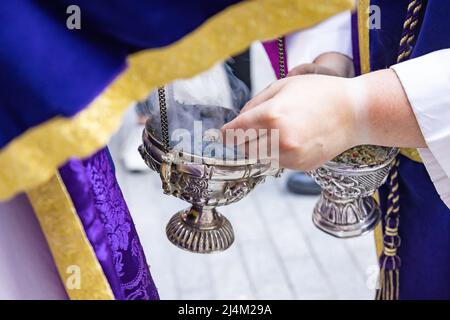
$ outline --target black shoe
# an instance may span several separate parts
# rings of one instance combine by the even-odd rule
[[[303,195],[318,195],[321,193],[321,189],[319,185],[309,176],[302,172],[294,172],[288,177],[287,186],[288,190],[293,193]]]

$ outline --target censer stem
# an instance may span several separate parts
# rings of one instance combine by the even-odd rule
[[[362,197],[356,197],[345,199],[335,197],[326,191],[323,191],[314,209],[313,216],[313,223],[321,230],[329,234],[339,238],[348,238],[360,236],[372,230],[380,222],[381,212],[379,206],[372,196]]]
[[[175,214],[169,222],[166,228],[166,233],[169,240],[175,245],[180,248],[191,252],[200,253],[210,253],[222,251],[230,247],[234,240],[234,234],[233,229],[229,221],[217,211],[215,207],[199,207],[193,206]]]

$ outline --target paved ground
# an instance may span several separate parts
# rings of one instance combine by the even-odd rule
[[[212,255],[197,255],[185,252],[175,247],[165,238],[165,226],[171,214],[188,206],[180,200],[162,194],[159,177],[153,172],[135,174],[124,171],[120,162],[116,160],[118,177],[133,216],[151,267],[151,271],[163,299],[351,299],[371,299],[374,292],[365,285],[376,263],[372,234],[359,238],[348,240],[341,240],[333,238],[316,229],[311,222],[311,213],[316,197],[290,195],[285,189],[285,176],[279,179],[269,178],[266,183],[257,187],[249,196],[238,203],[220,210],[230,219],[235,230],[236,240],[232,247],[225,252]]]
[[[158,175],[153,172],[134,174],[125,172],[119,160],[116,138],[110,146],[116,162],[118,177],[134,219],[150,265],[152,274],[163,299],[373,299],[374,291],[368,287],[377,269],[373,234],[350,240],[335,239],[316,229],[311,222],[311,214],[316,198],[289,194],[285,189],[286,174],[280,179],[268,178],[266,183],[257,187],[248,197],[233,205],[220,209],[233,224],[237,240],[227,252],[211,255],[197,255],[185,252],[170,244],[165,235],[165,226],[172,214],[189,205],[175,198],[163,195]],[[259,47],[252,51],[252,82],[257,93],[274,79],[267,59]]]

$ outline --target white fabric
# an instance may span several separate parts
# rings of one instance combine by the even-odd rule
[[[311,28],[300,31],[286,36],[287,58],[288,69],[291,69],[301,64],[313,62],[317,57],[326,52],[337,52],[352,58],[351,14],[349,11],[334,16],[319,24]]]
[[[250,72],[252,88],[252,96],[254,96],[260,92],[265,88],[272,83],[277,80],[268,56],[261,42],[254,42],[250,48]]]
[[[26,196],[22,194],[6,202],[0,202],[0,299],[68,299],[63,287],[47,244],[38,222],[30,205]]]
[[[137,151],[139,146],[142,142],[142,133],[144,129],[144,125],[138,123],[138,115],[136,111],[135,104],[128,108],[122,120],[122,124],[119,130],[112,139],[117,139],[118,143],[118,148],[117,152],[120,154],[120,158],[127,170],[131,172],[146,172],[150,170],[146,165]],[[110,143],[109,147],[111,148],[112,144]]]
[[[450,49],[444,49],[433,53],[392,66],[401,81],[428,147],[419,151],[429,174],[440,196],[446,205],[450,208]]]
[[[223,64],[220,63],[207,70],[189,79],[180,79],[172,82],[174,99],[179,103],[189,105],[199,104],[204,105],[221,106],[230,109],[234,109],[232,98],[232,93],[230,89],[227,73]]]
[[[316,26],[293,33],[286,36],[287,65],[289,70],[301,64],[308,63],[312,63],[317,57],[326,52],[337,52],[352,58],[351,17],[351,13],[348,11],[332,17]],[[256,42],[251,45],[250,55],[252,90],[252,95],[257,94],[271,83],[277,80],[269,59],[261,43]]]

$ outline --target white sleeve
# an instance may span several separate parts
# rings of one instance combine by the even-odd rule
[[[450,49],[443,49],[409,61],[392,66],[401,81],[428,147],[427,149],[418,149],[433,183],[440,196],[446,205],[450,208]]]
[[[311,28],[305,29],[295,33],[290,34],[286,36],[287,63],[289,70],[301,64],[308,63],[312,63],[317,57],[326,52],[335,52],[340,53],[352,58],[351,11],[347,11],[334,16],[319,24]]]

